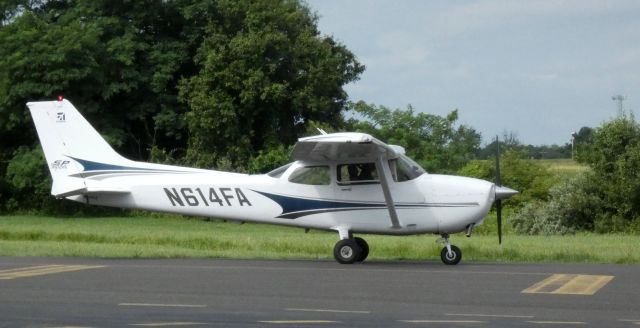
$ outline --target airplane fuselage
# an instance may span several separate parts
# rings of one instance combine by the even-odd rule
[[[90,187],[92,179],[102,186],[126,189],[129,193],[104,193],[72,196],[68,199],[90,204],[139,209],[252,222],[256,222],[335,231],[339,226],[358,233],[405,235],[431,233],[452,233],[462,231],[470,224],[480,225],[494,200],[493,184],[482,180],[454,176],[423,174],[413,180],[398,182],[392,181],[389,185],[401,226],[392,228],[389,223],[388,211],[379,183],[353,184],[337,184],[337,163],[330,164],[330,182],[325,185],[294,183],[289,178],[299,168],[307,166],[314,167],[313,163],[295,162],[279,176],[241,174],[159,165],[155,169],[163,173],[154,173],[152,168],[141,171],[134,170],[136,162],[132,162],[130,169],[84,171],[86,184]]]

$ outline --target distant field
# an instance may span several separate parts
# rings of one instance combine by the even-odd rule
[[[62,218],[23,216],[2,216],[0,220],[0,256],[59,256],[137,258],[173,258],[196,257],[257,259],[332,259],[332,250],[337,238],[337,233],[313,231],[306,234],[302,229],[252,224],[241,224],[174,217],[104,218]],[[498,245],[496,235],[477,235],[470,238],[459,235],[452,236],[452,242],[462,248],[464,261],[620,263],[640,263],[640,236],[614,235],[534,236],[518,236],[506,233],[502,247]],[[365,236],[371,247],[370,260],[428,260],[439,261],[439,252],[442,246],[435,243],[436,235],[403,237]]]
[[[543,159],[539,160],[534,160],[548,167],[552,172],[564,174],[562,173],[576,173],[583,172],[589,170],[588,166],[581,164],[571,159]]]

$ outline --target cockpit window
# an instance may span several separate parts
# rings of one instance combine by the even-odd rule
[[[397,158],[389,161],[390,168],[394,181],[401,182],[415,179],[426,172],[421,166],[411,159],[404,155],[402,155]]]
[[[378,173],[376,168],[375,163],[360,163],[358,164],[341,164],[337,166],[337,175],[338,183],[343,185],[348,184],[361,184],[378,183],[379,181]]]
[[[289,181],[295,183],[311,185],[329,185],[331,181],[329,166],[304,166],[296,169],[289,177]]]
[[[275,178],[280,178],[283,174],[293,163],[289,163],[289,164],[284,165],[273,170],[267,173],[268,176]]]

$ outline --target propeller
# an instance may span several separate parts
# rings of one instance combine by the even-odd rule
[[[518,191],[507,187],[502,186],[500,171],[500,145],[498,136],[496,136],[496,168],[495,191],[495,199],[498,229],[499,245],[502,241],[502,200],[513,196],[519,193]]]
[[[498,228],[498,232],[499,244],[501,244],[502,238],[502,198],[497,198],[495,202],[496,204],[497,224]],[[500,162],[500,148],[499,139],[496,135],[496,176],[495,183],[496,187],[501,187],[500,165],[499,160]]]

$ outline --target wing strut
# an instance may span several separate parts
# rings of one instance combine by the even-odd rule
[[[379,177],[381,184],[386,204],[388,209],[391,222],[391,227],[397,229],[401,228],[395,207],[389,187],[387,176],[388,170],[385,170],[385,167],[382,155],[378,155],[376,162],[377,170],[379,173]]]

